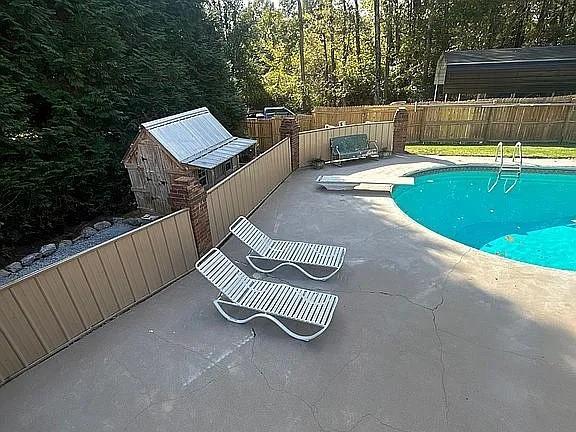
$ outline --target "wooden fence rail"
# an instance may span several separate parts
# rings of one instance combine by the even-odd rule
[[[326,125],[338,126],[341,122],[348,124],[358,124],[368,122],[385,122],[392,121],[396,110],[402,106],[408,110],[408,143],[482,143],[491,144],[499,141],[510,142],[521,141],[526,144],[572,146],[576,145],[576,104],[570,103],[513,104],[477,103],[446,103],[444,104],[424,104],[342,107],[317,107],[310,116],[299,115],[298,119],[303,131],[322,128]],[[279,139],[280,120],[252,120],[248,135],[266,143],[273,143]]]
[[[489,144],[500,141],[510,142],[521,141],[527,144],[545,144],[569,146],[576,145],[576,104],[567,103],[541,104],[504,104],[451,103],[447,104],[405,105],[409,115],[408,132],[408,143],[485,143]],[[339,107],[319,107],[314,110],[314,122],[337,124],[342,121],[353,123],[369,121],[391,121],[398,105],[385,106]]]
[[[247,119],[244,124],[244,128],[247,136],[256,139],[258,142],[258,148],[261,153],[266,151],[281,140],[280,131],[279,131],[282,120],[281,118],[273,118],[271,119]],[[301,130],[302,131],[310,130],[315,128],[312,115],[299,114],[296,116]]]
[[[213,244],[217,244],[227,236],[230,224],[240,215],[247,215],[255,208],[291,173],[290,140],[286,138],[255,159],[220,182],[207,191],[207,201]]]
[[[112,317],[152,294],[193,269],[198,258],[188,208],[134,230],[0,288],[0,384],[11,378],[62,348]]]

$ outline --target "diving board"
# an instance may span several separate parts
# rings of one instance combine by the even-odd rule
[[[328,190],[352,190],[361,185],[366,185],[389,186],[390,188],[394,185],[414,185],[414,177],[408,177],[382,176],[373,180],[354,178],[349,176],[333,175],[321,175],[316,180],[317,184],[324,187]]]

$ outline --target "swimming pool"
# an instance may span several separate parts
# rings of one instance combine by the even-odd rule
[[[505,192],[512,183],[501,179],[490,192],[490,187],[496,179],[497,170],[490,167],[451,167],[424,171],[413,174],[415,181],[414,186],[394,186],[392,193],[393,199],[404,212],[416,221],[430,229],[449,238],[483,251],[520,261],[559,269],[576,270],[576,171],[566,170],[523,169],[517,183],[509,192]]]

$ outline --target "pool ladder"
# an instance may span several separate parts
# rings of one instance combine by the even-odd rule
[[[518,142],[515,144],[512,158],[510,162],[505,163],[504,156],[504,147],[502,142],[500,142],[497,147],[496,151],[495,162],[499,163],[498,173],[494,182],[490,178],[488,184],[488,192],[492,192],[501,179],[504,180],[504,193],[509,193],[517,184],[522,171],[523,162],[522,143]]]

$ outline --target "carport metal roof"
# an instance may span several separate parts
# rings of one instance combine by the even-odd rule
[[[565,93],[576,92],[576,46],[563,46],[533,47],[446,52],[438,59],[434,85],[444,85],[443,93],[462,93],[466,94],[483,93],[491,94],[512,93],[520,94],[547,93]]]

